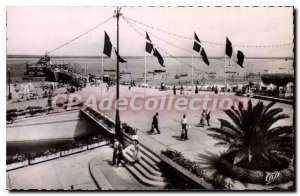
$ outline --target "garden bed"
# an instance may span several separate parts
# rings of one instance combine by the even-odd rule
[[[88,150],[100,147],[106,145],[110,144],[110,141],[108,140],[106,140],[104,141],[92,144],[88,144],[87,147]]]
[[[199,177],[194,174],[189,170],[183,167],[167,157],[164,155],[162,153],[160,157],[162,161],[163,161],[173,168],[178,171],[182,174],[196,183],[200,186],[206,188],[204,189],[213,190],[214,188],[214,186],[213,186],[209,183],[204,180],[204,178]]]
[[[63,151],[62,150],[60,154],[61,156],[62,157],[70,155],[77,153],[82,152],[87,150],[87,146],[83,146],[81,147],[80,147],[68,150]]]
[[[6,171],[9,171],[15,169],[21,168],[29,165],[29,161],[27,160],[25,160],[21,162],[17,162],[6,165]]]
[[[60,153],[58,152],[54,154],[53,154],[40,157],[34,158],[29,160],[29,165],[31,165],[43,162],[50,160],[52,160],[60,157]]]

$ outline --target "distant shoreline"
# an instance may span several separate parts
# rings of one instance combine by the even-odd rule
[[[53,58],[84,58],[89,59],[93,58],[94,59],[101,59],[101,56],[50,56]],[[38,58],[42,56],[43,55],[6,55],[6,58]],[[293,57],[247,57],[244,59],[283,59],[292,60],[295,58]],[[143,56],[123,56],[123,58],[128,59],[139,58],[143,59],[145,57]],[[192,58],[189,56],[175,56],[175,57],[180,58]],[[210,57],[208,58],[215,59],[222,59],[225,57],[223,56],[221,57]],[[162,57],[165,58],[173,58],[173,57],[165,56]],[[198,57],[193,57],[196,58],[201,58],[200,56]],[[109,58],[105,56],[104,59]]]

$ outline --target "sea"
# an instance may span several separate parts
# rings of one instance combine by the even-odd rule
[[[144,80],[145,66],[147,73],[147,80],[158,81],[176,81],[175,75],[186,73],[185,81],[190,81],[192,76],[195,81],[224,80],[225,71],[223,67],[226,67],[226,77],[230,82],[230,79],[239,81],[243,81],[250,74],[254,74],[259,75],[265,73],[294,73],[293,63],[295,59],[291,58],[268,57],[262,58],[245,58],[243,68],[231,61],[222,57],[209,58],[210,66],[206,65],[201,58],[181,57],[163,57],[164,61],[164,67],[160,65],[155,57],[149,56],[145,57],[143,56],[131,57],[123,57],[128,63],[120,63],[120,71],[122,75],[121,81],[140,80]],[[101,76],[102,64],[102,60],[101,56],[84,57],[76,56],[69,57],[67,56],[50,56],[53,63],[68,63],[77,73],[86,74],[93,74],[97,76]],[[8,55],[6,62],[6,69],[11,68],[11,81],[21,80],[26,70],[25,64],[35,59],[38,59],[38,56]],[[104,57],[103,60],[103,66],[104,74],[115,75],[116,65],[116,60]],[[150,72],[161,69],[167,71],[159,74],[154,74]],[[213,78],[208,76],[212,75],[216,76]],[[194,69],[192,71],[192,61]]]

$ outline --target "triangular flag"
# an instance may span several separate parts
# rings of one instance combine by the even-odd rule
[[[151,44],[152,43],[146,42],[146,49],[145,47],[146,52],[149,52],[147,53],[151,54],[153,49],[153,45]]]
[[[201,43],[197,35],[195,34],[197,33],[194,33],[194,37],[195,39],[193,47],[193,50],[197,51],[195,52],[200,52],[201,45],[199,44]]]
[[[153,54],[156,58],[157,57],[158,60],[160,65],[164,67],[166,66],[163,65],[164,61],[162,57],[156,48],[154,48],[153,51],[154,51]]]
[[[232,53],[232,60],[235,64],[236,63],[238,62],[237,55],[237,54],[234,50]]]
[[[225,54],[230,58],[231,58],[233,50],[232,47],[232,45],[229,39],[226,37],[226,47]]]
[[[204,49],[202,46],[202,49],[200,53],[200,55],[201,55],[204,62],[208,65],[210,64]]]
[[[106,32],[105,33],[104,47],[103,54],[104,54],[108,56],[109,57],[111,57],[112,47],[112,43],[111,45],[110,39]]]
[[[116,49],[115,50],[115,51],[117,58],[120,63],[127,63],[127,61],[123,59],[123,58],[118,55]]]
[[[195,32],[194,33],[194,37],[197,42],[201,43],[200,40]]]
[[[237,64],[241,66],[243,68],[245,68],[241,65],[243,65],[244,59],[244,54],[240,51],[238,49],[237,56],[237,60],[238,58]]]
[[[146,33],[146,39],[151,42],[151,40],[147,32]]]

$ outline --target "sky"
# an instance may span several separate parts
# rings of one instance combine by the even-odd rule
[[[193,37],[195,31],[201,41],[203,40],[225,44],[226,35],[234,45],[271,45],[289,43],[293,43],[293,8],[291,7],[219,7],[123,7],[121,11],[123,15],[148,25],[170,32],[189,37]],[[113,16],[115,7],[27,7],[7,7],[7,54],[12,55],[41,55],[74,38],[92,28],[103,21]],[[114,46],[116,45],[116,19],[112,18],[108,22],[79,39],[52,53],[52,55],[93,56],[98,56],[102,54],[104,42],[104,31],[107,32]],[[145,37],[137,33],[127,23],[124,19],[120,18],[120,55],[125,56],[144,56]],[[136,24],[144,35],[146,29],[154,44],[156,44],[172,55],[177,56],[190,56],[192,54],[168,44],[156,38],[155,35],[164,40],[188,50],[192,51],[193,41],[172,36],[141,25]],[[244,53],[246,57],[289,57],[293,56],[293,45],[292,46],[260,48],[234,47],[235,51],[240,50]],[[216,45],[202,42],[202,45],[205,49],[207,56],[211,57],[216,56],[220,57],[224,56],[225,45]],[[167,55],[161,51],[162,56]]]

